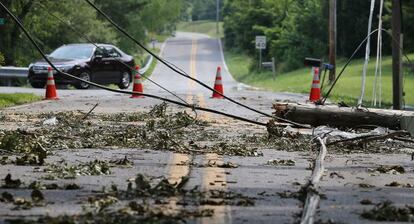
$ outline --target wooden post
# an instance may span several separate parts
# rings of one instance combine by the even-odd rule
[[[392,0],[392,34],[393,38],[392,43],[392,53],[393,61],[392,65],[393,69],[393,110],[401,110],[403,105],[402,104],[403,92],[402,83],[402,72],[401,67],[402,69],[401,50],[402,46],[401,45],[401,17],[402,13],[401,8],[401,0]]]
[[[330,0],[329,5],[330,10],[329,11],[329,59],[329,63],[335,67],[330,71],[329,78],[329,82],[332,84],[336,78],[336,54],[337,49],[336,45],[337,37],[337,0]]]

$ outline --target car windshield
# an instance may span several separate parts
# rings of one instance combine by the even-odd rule
[[[91,57],[94,48],[92,46],[88,46],[82,45],[84,46],[78,45],[80,46],[63,46],[57,49],[50,54],[49,57],[51,57],[59,59],[87,59]]]

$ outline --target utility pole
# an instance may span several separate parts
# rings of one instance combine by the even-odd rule
[[[219,27],[220,13],[220,9],[219,4],[220,6],[220,0],[217,0],[216,3],[216,26],[217,36],[219,39]]]
[[[336,57],[337,49],[336,45],[337,39],[337,0],[330,0],[329,3],[329,63],[335,67],[331,71],[330,69],[329,78],[329,83],[333,83],[336,78]]]
[[[402,109],[403,90],[402,67],[402,62],[401,57],[402,53],[401,48],[402,39],[401,30],[401,22],[402,18],[401,17],[402,13],[401,4],[401,0],[392,0],[392,34],[393,38],[392,43],[392,53],[393,61],[392,65],[393,71],[393,109],[398,110]]]

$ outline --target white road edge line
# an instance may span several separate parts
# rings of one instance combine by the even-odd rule
[[[220,38],[217,38],[218,43],[219,47],[219,51],[220,51],[222,63],[224,68],[232,79],[237,83],[238,83],[244,87],[244,88],[248,89],[257,90],[262,90],[259,88],[248,85],[244,83],[239,82],[235,80],[233,75],[231,73],[226,62],[223,49],[222,42]]]
[[[159,54],[159,57],[163,57],[162,56],[164,52],[164,50],[168,41],[170,40],[170,37],[166,39],[161,46]]]
[[[220,38],[216,39],[218,40],[219,48],[222,60],[223,66],[230,76],[234,79],[234,78],[231,74],[228,68],[227,64],[225,60],[224,51],[223,52],[222,42]]]

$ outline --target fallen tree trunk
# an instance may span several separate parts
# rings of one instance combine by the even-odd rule
[[[335,127],[342,127],[353,128],[365,125],[371,125],[384,127],[396,130],[400,130],[402,129],[410,131],[409,129],[413,127],[413,124],[409,125],[405,125],[407,118],[414,118],[414,112],[376,109],[366,108],[361,109],[345,107],[340,107],[331,105],[327,106],[322,106],[310,104],[293,104],[291,103],[287,104],[277,103],[272,106],[276,110],[275,115],[300,123],[307,124],[314,126],[319,126],[323,125]]]

